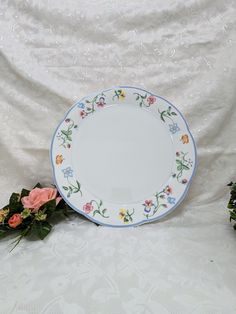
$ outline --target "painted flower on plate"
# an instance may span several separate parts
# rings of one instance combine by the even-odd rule
[[[56,157],[56,164],[58,165],[62,164],[63,160],[64,160],[62,155],[60,154],[59,153]]]
[[[153,201],[151,200],[145,200],[144,206],[145,205],[147,207],[152,207],[153,203]]]
[[[85,110],[81,110],[83,111],[80,111],[80,115],[82,119],[86,117],[87,116],[87,112],[86,114]]]
[[[119,212],[119,218],[124,221],[124,219],[127,213],[126,209],[122,208],[121,208]]]
[[[168,197],[167,200],[168,203],[171,204],[175,204],[175,198],[173,197]]]
[[[151,105],[155,103],[156,101],[156,97],[151,95],[147,98],[147,101],[150,106]]]
[[[68,167],[62,170],[63,173],[65,178],[72,177],[73,177],[73,169],[72,171],[71,167]]]
[[[180,129],[177,123],[172,123],[174,124],[169,124],[169,129],[172,134],[174,134],[179,131],[180,131]]]
[[[164,192],[168,195],[172,193],[172,189],[169,185],[165,187],[167,188],[164,189]]]
[[[181,136],[181,140],[183,144],[188,144],[189,142],[189,138],[187,134],[185,134]]]
[[[85,108],[85,104],[81,102],[79,103],[78,103],[77,107],[78,105],[78,108],[84,109]]]
[[[181,182],[183,183],[181,184],[185,184],[189,181],[185,178],[184,179],[183,178]]]
[[[122,90],[120,90],[119,97],[118,95],[119,99],[124,99],[125,97],[126,96],[124,91]]]
[[[98,107],[105,107],[103,106],[107,103],[105,103],[105,98],[104,97],[100,97],[98,102],[96,103]]]
[[[93,212],[93,205],[90,203],[86,203],[83,207],[83,211],[87,214],[89,214],[92,210]]]

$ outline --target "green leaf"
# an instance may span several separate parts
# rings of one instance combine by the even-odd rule
[[[12,194],[9,201],[9,206],[10,210],[12,213],[12,214],[23,210],[23,206],[20,201],[20,194],[16,193],[12,193]]]
[[[68,135],[67,137],[68,141],[72,141],[72,138]]]
[[[139,96],[137,94],[136,101],[139,99]]]
[[[73,190],[71,186],[69,186],[69,189],[72,193]]]
[[[107,210],[107,208],[105,208],[102,210],[102,214],[106,214],[105,213]]]
[[[64,186],[62,186],[63,189],[67,191],[68,189],[68,187]]]
[[[176,163],[179,164],[183,165],[182,164],[182,161],[177,159],[176,158]]]
[[[182,165],[178,165],[177,167],[177,171],[181,171],[182,169]]]
[[[24,197],[29,195],[30,191],[26,189],[22,189],[20,198]]]
[[[52,215],[56,208],[56,200],[54,199],[52,200],[51,200],[42,206],[42,208],[44,208],[43,212],[44,211],[46,214],[47,212],[48,217]]]
[[[101,207],[103,203],[101,199],[100,202],[99,207]]]
[[[171,115],[177,116],[178,115],[174,112],[171,112]]]
[[[34,223],[32,227],[32,233],[33,231],[35,235],[36,235],[42,240],[49,234],[52,228],[52,227],[48,222],[44,221],[38,221]]]
[[[71,135],[72,133],[72,131],[70,129],[68,132],[68,135]]]
[[[80,184],[77,179],[76,181],[78,188],[79,191],[80,189]]]
[[[12,193],[12,194],[9,201],[10,207],[12,206],[10,205],[14,205],[19,203],[19,201],[20,195],[17,193]]]
[[[39,183],[38,183],[34,186],[33,190],[35,188],[42,188],[42,185]]]
[[[187,166],[183,164],[182,163],[182,167],[184,170],[188,170],[191,169]]]
[[[90,111],[93,110],[89,107],[85,108],[88,110],[86,111]]]
[[[236,220],[236,212],[232,211],[230,211],[230,218],[234,220]]]
[[[85,100],[86,103],[90,103],[90,101],[89,100]]]
[[[0,230],[0,238],[2,238],[6,236],[7,232],[6,230]]]

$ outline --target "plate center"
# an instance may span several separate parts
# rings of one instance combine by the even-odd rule
[[[156,193],[167,181],[171,175],[173,156],[172,140],[170,134],[159,117],[144,109],[130,105],[124,104],[122,105],[116,105],[105,108],[85,118],[80,125],[78,131],[76,140],[73,146],[72,159],[72,166],[81,185],[85,189],[95,197],[105,201],[122,204],[136,203]]]

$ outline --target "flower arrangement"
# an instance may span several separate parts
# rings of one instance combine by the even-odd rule
[[[230,221],[232,221],[232,220],[236,222],[236,182],[235,183],[231,182],[227,185],[230,187],[230,199],[228,203],[228,208],[231,209],[230,212]],[[234,228],[236,231],[236,223],[234,224]]]
[[[54,187],[42,187],[39,182],[32,190],[22,189],[21,193],[12,193],[8,204],[1,209],[0,210],[0,239],[11,234],[16,234],[17,236],[13,243],[14,245],[12,250],[16,247],[23,237],[31,235],[35,236],[39,239],[44,239],[50,232],[52,228],[52,219],[54,215],[58,216],[60,213],[64,217],[69,216],[70,208],[60,196],[56,188]]]

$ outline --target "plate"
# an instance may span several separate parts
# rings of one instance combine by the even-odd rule
[[[185,196],[196,168],[196,149],[193,137],[183,116],[178,109],[165,99],[151,92],[135,87],[119,86],[97,92],[85,97],[73,105],[58,126],[53,137],[51,147],[51,159],[56,187],[69,206],[92,221],[102,225],[121,227],[134,226],[160,219],[170,213],[178,206]]]

